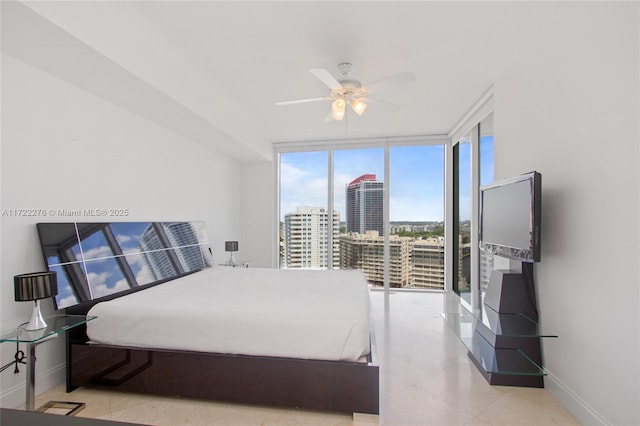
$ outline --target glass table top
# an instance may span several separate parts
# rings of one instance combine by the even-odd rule
[[[72,315],[55,315],[45,318],[45,322],[47,323],[47,327],[39,330],[25,330],[26,323],[10,330],[3,330],[0,334],[0,343],[5,342],[37,343],[55,335],[62,332],[84,324],[98,317],[95,316]]]
[[[511,349],[495,348],[486,340],[476,332],[479,323],[481,323],[497,336],[538,338],[539,337],[557,337],[556,334],[543,331],[536,323],[524,316],[517,314],[501,314],[496,317],[488,316],[481,319],[466,311],[454,313],[443,313],[442,317],[482,366],[487,373],[542,376],[547,374],[543,368],[537,364],[523,352],[518,349]]]
[[[470,330],[474,330],[479,322],[492,332],[495,336],[516,337],[543,337],[556,338],[558,334],[547,331],[538,323],[521,314],[500,314],[487,308],[479,317],[468,312],[448,313],[442,314],[446,321],[459,325],[466,324]]]

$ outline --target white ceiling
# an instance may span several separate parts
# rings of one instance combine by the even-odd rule
[[[202,139],[207,139],[207,128],[215,128],[230,137],[225,138],[212,132],[208,138],[214,146],[240,159],[270,157],[273,141],[286,141],[436,134],[446,134],[472,105],[491,85],[513,56],[518,54],[517,37],[518,21],[525,13],[512,4],[475,2],[273,2],[163,1],[117,2],[25,2],[33,10],[141,80],[140,88],[147,85],[201,121]],[[275,101],[326,96],[329,90],[308,71],[312,68],[325,68],[338,77],[336,65],[345,61],[353,63],[352,77],[367,83],[404,71],[415,73],[415,82],[377,93],[378,98],[404,106],[394,113],[372,104],[361,118],[352,113],[347,122],[323,122],[331,104],[322,102],[276,107]],[[149,111],[160,102],[149,97]],[[237,143],[244,148],[236,151],[229,146]],[[115,85],[107,90],[112,93],[119,89]]]

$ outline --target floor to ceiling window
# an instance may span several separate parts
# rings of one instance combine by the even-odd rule
[[[453,147],[454,163],[454,187],[453,191],[454,197],[453,201],[454,205],[454,266],[453,275],[454,279],[453,288],[465,302],[471,305],[471,235],[472,231],[471,224],[472,197],[471,192],[472,184],[471,180],[472,170],[472,142],[474,129],[465,136]]]
[[[453,195],[452,200],[453,254],[451,287],[460,297],[461,303],[470,310],[479,307],[493,266],[492,258],[479,250],[477,230],[480,219],[478,201],[479,187],[492,183],[494,173],[493,160],[494,156],[493,113],[488,113],[457,140],[453,141],[452,154],[453,177],[452,182]]]
[[[445,157],[443,145],[395,147],[389,148],[390,170],[390,200],[389,204],[390,228],[390,275],[391,287],[395,282],[400,287],[407,287],[421,289],[444,290],[445,245],[444,234],[444,177]]]
[[[493,124],[493,113],[481,120],[479,127],[480,136],[479,141],[479,164],[480,186],[488,185],[494,181],[494,147]],[[493,268],[493,258],[480,251],[480,281],[479,283],[481,292],[483,295],[488,283],[490,274]]]
[[[329,214],[327,201],[328,179],[328,153],[325,151],[311,152],[284,153],[280,155],[280,196],[279,239],[280,267],[292,269],[327,269],[329,260],[328,251],[330,226],[334,216]]]
[[[334,206],[340,212],[341,224],[338,244],[339,252],[337,261],[340,269],[362,269],[370,284],[383,286],[384,282],[384,189],[385,185],[384,162],[384,149],[379,147],[361,149],[333,150]]]
[[[444,198],[445,138],[414,138],[408,143],[383,139],[371,139],[370,144],[360,142],[354,146],[338,141],[327,145],[326,151],[300,152],[300,144],[297,152],[279,151],[280,190],[281,268],[361,269],[372,286],[385,286],[397,288],[444,289],[445,284],[444,271]],[[326,219],[327,230],[317,234],[305,230],[302,218],[293,221],[288,213],[311,203],[328,217],[331,210],[333,219]],[[326,238],[328,255],[324,263],[295,262],[301,255],[294,256],[292,250],[296,247],[315,246],[314,239]],[[324,190],[324,199],[320,194]]]

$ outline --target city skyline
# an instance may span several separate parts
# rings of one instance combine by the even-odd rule
[[[389,209],[390,221],[397,222],[403,221],[410,222],[444,221],[444,182],[445,154],[444,145],[421,145],[419,146],[393,147],[389,149],[390,165],[389,170],[390,204]],[[327,208],[328,178],[328,151],[314,151],[313,152],[283,153],[280,159],[280,221],[288,213],[294,212],[299,205]],[[334,208],[339,214],[341,222],[346,219],[345,203],[346,185],[354,179],[365,174],[375,174],[379,181],[385,181],[384,170],[384,148],[364,148],[366,149],[333,150],[334,172]],[[484,136],[481,140],[480,148],[481,152],[480,183],[485,184],[493,181],[493,136]],[[468,160],[460,165],[469,174]],[[468,219],[469,212],[462,212],[464,218]]]

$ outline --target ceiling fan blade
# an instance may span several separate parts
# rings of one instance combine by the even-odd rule
[[[332,111],[331,110],[325,118],[324,121],[326,123],[334,121],[334,119],[332,115]]]
[[[339,90],[343,88],[342,84],[337,81],[326,69],[319,68],[310,69],[310,72],[332,90]]]
[[[367,97],[365,101],[374,105],[386,107],[384,108],[393,111],[391,112],[396,112],[403,108],[402,107],[401,105],[400,105],[385,101],[369,97]]]
[[[367,93],[374,93],[378,91],[383,90],[396,85],[401,84],[407,83],[411,82],[415,80],[415,75],[409,72],[404,72],[399,74],[378,80],[374,82],[370,83],[365,86]]]
[[[276,102],[275,105],[279,106],[296,104],[313,102],[329,100],[332,98],[326,97],[320,97],[318,98],[313,98],[294,100],[288,101],[284,101]]]

